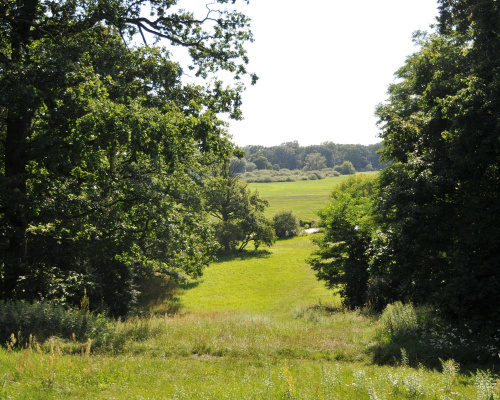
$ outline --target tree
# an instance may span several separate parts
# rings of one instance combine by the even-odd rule
[[[93,305],[100,305],[115,315],[125,314],[133,299],[134,276],[152,270],[174,275],[185,273],[196,277],[213,257],[216,246],[201,200],[201,184],[210,164],[230,153],[231,144],[216,113],[226,112],[236,119],[239,115],[241,84],[225,89],[218,79],[206,87],[182,84],[180,66],[171,60],[167,49],[148,46],[146,34],[189,49],[196,75],[204,79],[220,70],[228,70],[238,79],[245,74],[247,59],[243,44],[251,38],[246,17],[242,14],[213,8],[201,19],[191,13],[173,11],[176,2],[114,1],[48,1],[26,0],[18,2],[3,2],[0,8],[0,149],[0,289],[2,298],[57,299],[67,304],[78,303],[86,287]],[[145,45],[132,45],[135,34],[141,34]],[[143,6],[151,6],[150,17],[143,17]]]
[[[297,235],[298,227],[298,223],[296,218],[291,211],[283,211],[278,213],[273,216],[274,228],[277,238],[283,238],[292,237]]]
[[[214,176],[207,182],[205,195],[206,199],[206,207],[209,213],[215,220],[215,231],[216,237],[223,251],[227,253],[237,250],[243,250],[252,240],[256,249],[262,244],[270,246],[275,242],[275,234],[272,222],[266,219],[264,215],[265,208],[269,205],[267,201],[259,197],[258,192],[252,192],[248,189],[247,184],[239,180],[238,176],[232,172],[227,163],[215,171]]]
[[[255,164],[257,168],[257,169],[261,170],[268,169],[272,169],[272,165],[269,161],[261,152],[257,152],[249,158],[249,161]]]
[[[430,302],[448,316],[484,327],[499,327],[500,314],[496,306],[500,301],[499,259],[500,187],[500,143],[497,138],[500,119],[500,62],[498,55],[500,44],[500,11],[498,2],[487,0],[480,2],[464,0],[454,2],[442,0],[440,4],[440,32],[431,35],[417,34],[415,39],[421,47],[397,73],[399,81],[390,87],[388,102],[379,106],[377,113],[381,121],[383,141],[382,158],[390,164],[381,175],[381,192],[379,204],[386,227],[387,239],[378,265],[395,289],[394,297],[419,303]]]
[[[367,292],[369,273],[369,247],[376,227],[374,203],[373,201],[375,181],[374,177],[357,175],[352,177],[338,185],[332,191],[330,203],[319,212],[321,225],[324,229],[324,235],[314,240],[319,247],[308,261],[316,272],[317,279],[326,281],[327,287],[338,289],[342,298],[343,304],[350,308],[361,307],[365,305],[368,299]]]
[[[343,175],[347,175],[354,174],[356,171],[353,165],[350,161],[345,161],[340,165],[335,167],[335,170],[342,174]]]
[[[306,156],[305,164],[305,169],[310,170],[308,171],[315,170],[321,170],[325,168],[326,168],[326,158],[319,153],[311,153]]]

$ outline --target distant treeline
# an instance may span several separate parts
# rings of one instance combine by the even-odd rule
[[[280,169],[285,168],[291,170],[301,169],[316,170],[321,170],[325,168],[332,168],[341,164],[345,161],[351,162],[356,171],[364,171],[379,170],[382,166],[378,151],[383,145],[380,143],[370,145],[348,144],[336,144],[332,142],[326,142],[320,145],[300,146],[298,141],[284,143],[278,146],[266,147],[259,145],[252,145],[243,147],[245,154],[245,160],[249,163],[255,164],[255,169]]]

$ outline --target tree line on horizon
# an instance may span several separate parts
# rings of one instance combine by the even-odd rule
[[[246,170],[250,172],[255,169],[260,170],[277,170],[282,169],[295,170],[299,169],[316,170],[321,170],[325,168],[333,168],[341,165],[346,161],[351,163],[356,171],[372,171],[379,170],[383,167],[378,152],[382,146],[382,142],[370,145],[350,144],[338,144],[331,142],[325,142],[319,145],[301,146],[298,141],[292,141],[283,143],[277,146],[250,145],[242,147],[245,153],[245,160],[248,164]]]

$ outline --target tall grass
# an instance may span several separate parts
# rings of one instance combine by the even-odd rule
[[[79,310],[68,310],[50,303],[30,303],[22,301],[0,302],[0,344],[11,348],[18,347],[25,347],[36,341],[42,342],[52,337],[56,337],[72,341],[86,342],[90,338],[98,346],[103,346],[112,335],[112,329],[109,322],[102,316],[93,314],[85,307]]]

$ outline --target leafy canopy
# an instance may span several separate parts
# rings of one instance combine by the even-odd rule
[[[65,304],[77,304],[86,287],[92,304],[117,315],[126,313],[134,299],[135,277],[155,271],[179,277],[185,274],[197,277],[213,257],[217,246],[202,200],[202,184],[211,164],[229,156],[232,147],[218,114],[227,113],[234,118],[240,118],[241,91],[248,61],[243,44],[252,40],[248,18],[236,11],[226,10],[228,0],[219,0],[209,6],[201,18],[178,7],[178,1],[89,0],[80,1],[25,0],[18,2],[2,2],[0,9],[0,292],[1,298],[54,299]],[[207,85],[183,84],[183,71],[163,45],[187,47],[196,76],[207,80]],[[217,71],[228,71],[237,81],[227,88],[216,76]]]
[[[329,204],[318,213],[325,234],[314,240],[319,247],[308,261],[316,272],[317,278],[325,281],[329,288],[338,288],[345,305],[351,308],[364,306],[367,300],[367,290],[369,258],[368,250],[376,226],[373,202],[375,180],[373,176],[356,175],[334,187]]]

